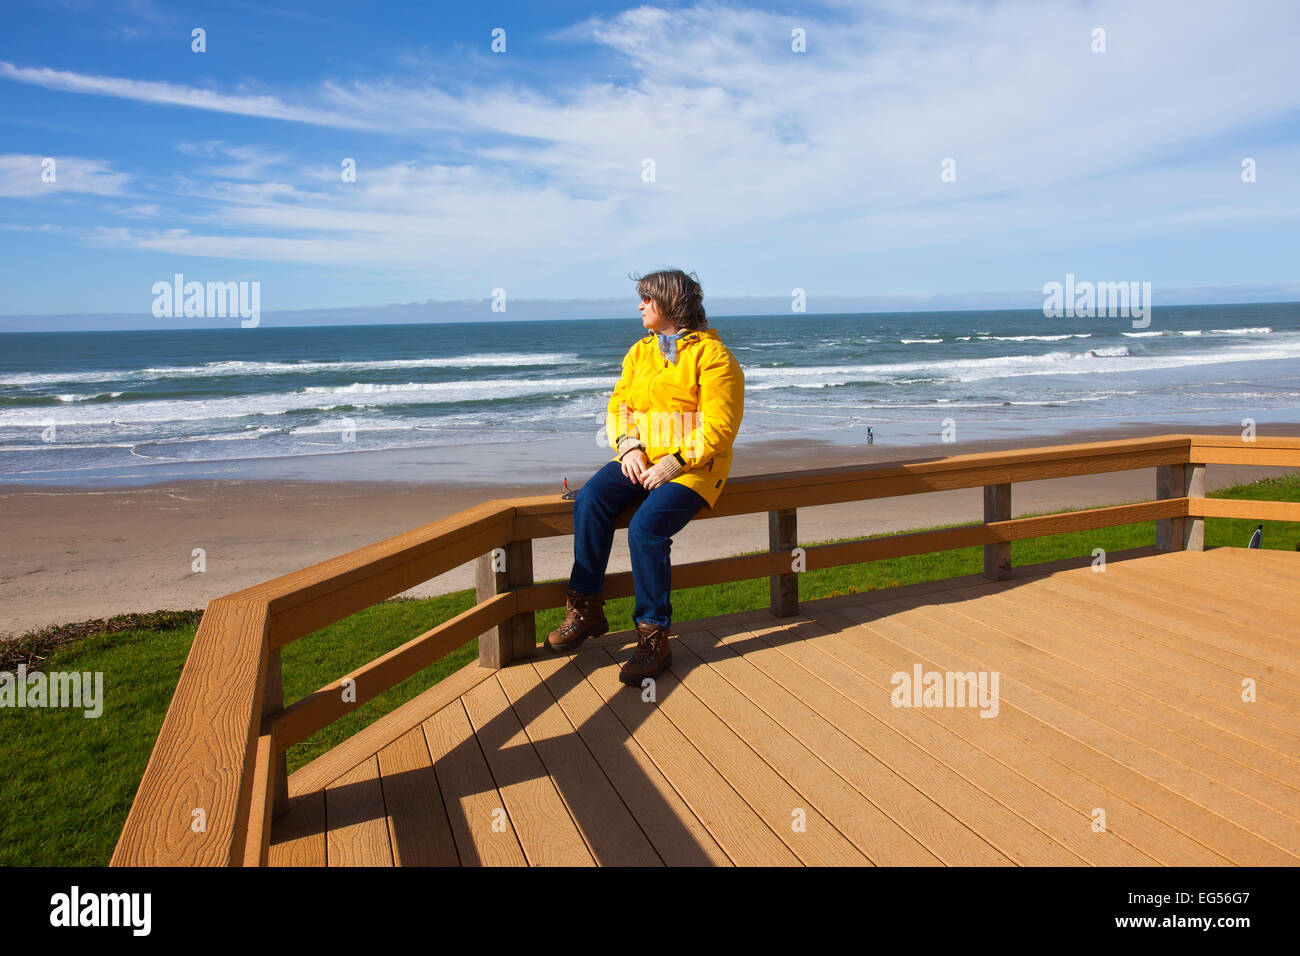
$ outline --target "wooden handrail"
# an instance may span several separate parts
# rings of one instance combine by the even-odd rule
[[[312,734],[424,669],[475,638],[485,630],[516,615],[516,593],[508,592],[476,605],[320,689],[279,712],[265,718],[264,730],[273,730],[278,750],[283,750],[308,738]]]
[[[112,865],[264,865],[271,826],[285,797],[283,751],[486,631],[499,631],[481,661],[499,667],[531,641],[533,613],[564,604],[567,580],[532,583],[531,540],[573,533],[573,502],[553,495],[487,501],[449,517],[209,602],[112,859]],[[984,523],[801,548],[799,571],[983,545],[987,576],[997,576],[1008,566],[1010,541],[1156,520],[1162,548],[1199,548],[1201,523],[1206,516],[1300,521],[1300,504],[1204,498],[1204,470],[1206,463],[1300,466],[1300,438],[1243,440],[1234,436],[1167,435],[1143,438],[806,470],[732,478],[715,506],[695,519],[768,512],[774,543],[768,552],[675,565],[673,586],[682,588],[762,577],[771,577],[774,607],[794,608],[798,577],[792,577],[796,508],[983,486],[986,504]],[[280,702],[279,649],[296,639],[472,560],[479,560],[479,600],[473,607],[286,707]],[[1010,518],[1010,485],[1019,482],[1155,467],[1158,500],[1042,516]],[[606,598],[632,594],[632,574],[607,575]],[[633,505],[616,519],[621,528],[636,514]],[[488,559],[511,559],[508,574]]]
[[[254,599],[267,602],[271,616],[271,644],[274,649],[466,563],[481,554],[513,541],[513,506],[509,501],[491,500],[423,526],[230,595],[233,600]]]
[[[1202,464],[1241,464],[1263,466],[1293,466],[1300,455],[1300,438],[1254,436],[1250,441],[1237,436],[1192,435],[1191,440],[1190,461]]]
[[[245,839],[248,828],[267,663],[267,610],[265,602],[220,598],[208,603],[111,861],[111,865],[239,865],[245,862]]]
[[[1264,500],[1249,500],[1206,498],[1190,498],[1188,514],[1197,517],[1214,517],[1295,522],[1300,522],[1300,502],[1283,502]]]
[[[1180,498],[1013,519],[1005,521],[869,538],[803,548],[804,571],[1019,540],[1188,515],[1188,498]],[[788,552],[769,552],[673,565],[674,590],[791,573],[791,556]],[[560,581],[533,585],[517,591],[519,612],[541,610],[563,604],[568,582]],[[633,594],[632,572],[607,574],[603,593],[607,599]]]
[[[693,521],[793,507],[804,507],[1071,476],[1139,469],[1187,462],[1190,440],[1185,434],[1148,438],[1050,447],[1029,451],[1000,451],[903,462],[843,466],[730,478],[714,509],[702,511]],[[572,505],[554,495],[508,499],[515,507],[515,535],[522,540],[572,534]],[[621,516],[621,523],[630,520],[635,508]]]

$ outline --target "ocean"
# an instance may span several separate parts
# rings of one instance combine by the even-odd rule
[[[547,448],[566,448],[598,466],[610,456],[599,444],[606,408],[624,353],[643,331],[635,311],[628,318],[603,320],[73,333],[0,334],[0,484],[102,486],[196,477],[445,480],[484,478],[492,461],[532,461]],[[1129,318],[1045,318],[1041,310],[711,317],[710,324],[744,367],[747,406],[737,445],[774,438],[812,438],[865,444],[868,425],[878,446],[935,443],[949,420],[962,438],[1024,436],[1088,441],[1088,430],[1144,422],[1220,423],[1234,432],[1242,420],[1300,422],[1300,303],[1153,307],[1148,327],[1137,330]]]

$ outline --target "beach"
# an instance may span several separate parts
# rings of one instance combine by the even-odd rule
[[[172,480],[131,487],[43,487],[0,485],[0,523],[5,529],[5,549],[0,561],[0,636],[11,637],[42,626],[158,609],[200,608],[212,599],[424,525],[490,499],[560,493],[559,482],[511,482],[511,477],[539,471],[532,454],[522,468],[515,446],[487,445],[458,448],[473,474],[494,468],[498,482],[437,482],[298,480]],[[738,450],[733,477],[821,467],[909,460],[1004,449],[1191,432],[1235,434],[1231,428],[1145,422],[1139,426],[1060,435],[897,446],[821,442],[807,439],[752,442]],[[798,516],[800,543],[982,519],[982,491],[977,488],[806,508]],[[1142,470],[1023,483],[1013,486],[1013,514],[1095,506],[1154,498],[1154,470]],[[768,548],[766,516],[755,514],[693,520],[673,541],[672,560],[678,564]],[[572,536],[536,540],[533,563],[537,580],[567,578],[572,562]],[[410,590],[408,596],[432,596],[475,586],[472,561]],[[1288,469],[1208,465],[1209,489],[1283,473]],[[610,457],[596,448],[566,476],[574,490]],[[630,571],[625,528],[617,531],[608,571]],[[1300,424],[1274,423],[1260,434],[1300,436]],[[194,571],[195,549],[203,549],[203,572]],[[310,458],[296,460],[301,470],[311,470]]]

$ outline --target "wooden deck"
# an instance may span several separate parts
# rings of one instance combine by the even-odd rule
[[[635,636],[627,630],[588,642],[576,657],[543,656],[495,670],[472,664],[299,771],[289,781],[292,809],[272,827],[271,865],[1297,865],[1300,853],[1300,553],[1217,549],[1151,554],[1110,562],[1101,574],[1087,566],[990,582],[978,577],[802,603],[800,616],[776,620],[767,609],[679,625],[672,670],[659,678],[656,704],[616,680]],[[894,707],[893,676],[917,667],[926,672],[998,672],[998,710],[986,719],[976,707]],[[1245,680],[1254,681],[1256,701],[1242,701]]]

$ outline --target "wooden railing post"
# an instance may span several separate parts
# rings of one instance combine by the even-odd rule
[[[269,650],[262,708],[263,717],[280,712],[283,708],[283,687],[281,653],[280,648]],[[289,809],[287,778],[287,770],[284,754],[277,746],[272,749],[270,772],[273,795],[272,800],[272,817],[279,817]]]
[[[983,511],[985,523],[1011,519],[1011,484],[986,485],[983,488]],[[1011,543],[1007,541],[984,545],[984,576],[992,580],[1001,580],[1008,576],[1011,565]]]
[[[769,510],[769,550],[790,556],[797,545],[797,509]],[[788,617],[797,614],[798,602],[798,581],[797,572],[769,576],[771,609],[775,617]]]
[[[1204,518],[1199,516],[1191,516],[1181,519],[1182,526],[1182,550],[1197,551],[1204,551]],[[1206,466],[1202,463],[1190,463],[1184,467],[1184,494],[1190,498],[1203,498],[1205,494]]]
[[[1156,499],[1160,500],[1186,496],[1188,465],[1182,464],[1156,466]],[[1157,519],[1156,526],[1156,547],[1158,551],[1165,552],[1184,550],[1186,518]]]
[[[534,584],[532,539],[511,541],[503,548],[479,557],[476,564],[476,601],[481,602],[501,593]],[[532,610],[514,616],[479,636],[479,660],[482,667],[500,668],[515,660],[527,659],[537,653],[535,616]]]

